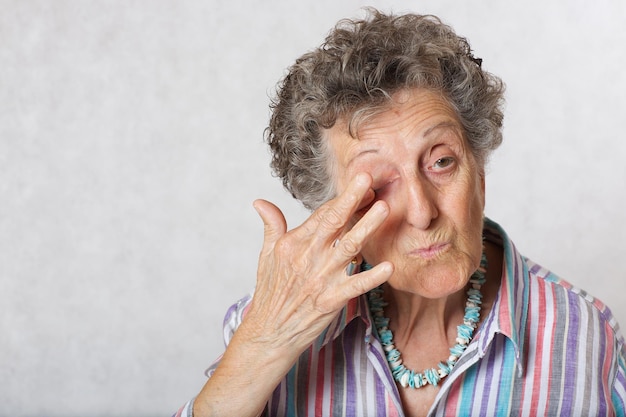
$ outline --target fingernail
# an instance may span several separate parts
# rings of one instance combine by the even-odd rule
[[[364,173],[358,173],[355,178],[356,182],[360,185],[364,185],[368,184],[368,175]]]
[[[391,273],[393,271],[393,267],[391,263],[389,262],[383,262],[380,266],[383,272],[387,273]]]
[[[374,203],[372,207],[377,213],[382,214],[387,214],[388,210],[388,205],[382,201],[380,200]]]

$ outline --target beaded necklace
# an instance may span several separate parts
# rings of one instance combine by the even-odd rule
[[[485,276],[487,265],[487,259],[484,252],[481,257],[480,267],[472,275],[469,280],[470,286],[467,292],[467,299],[463,324],[457,326],[457,332],[456,344],[450,348],[450,356],[446,361],[437,363],[438,369],[434,368],[427,369],[422,372],[417,372],[407,369],[403,363],[400,352],[394,345],[392,331],[388,328],[389,318],[384,316],[384,307],[388,305],[382,298],[383,290],[382,286],[372,289],[368,294],[369,303],[375,326],[378,333],[394,378],[402,387],[419,388],[429,384],[436,386],[440,380],[449,375],[461,355],[465,350],[472,339],[474,331],[480,319],[482,296],[480,289],[486,280]],[[365,264],[363,269],[371,269],[369,265]]]

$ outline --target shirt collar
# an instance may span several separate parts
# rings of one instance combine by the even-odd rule
[[[502,281],[492,310],[483,323],[477,336],[479,354],[483,358],[488,347],[493,340],[496,334],[502,334],[512,342],[514,348],[517,368],[519,375],[523,373],[523,365],[525,333],[528,309],[529,293],[528,277],[529,273],[526,262],[505,232],[498,224],[485,217],[484,235],[485,239],[501,246],[504,252]]]

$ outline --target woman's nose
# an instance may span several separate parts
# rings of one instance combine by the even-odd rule
[[[438,212],[436,202],[436,196],[437,190],[430,184],[423,179],[418,177],[410,180],[407,184],[406,193],[406,219],[409,224],[420,229],[427,229],[431,224],[433,220],[437,218]]]

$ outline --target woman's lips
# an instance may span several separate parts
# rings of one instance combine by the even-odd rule
[[[410,254],[415,255],[425,259],[431,259],[437,256],[445,251],[449,247],[449,243],[440,243],[436,244],[423,248],[415,249]]]

